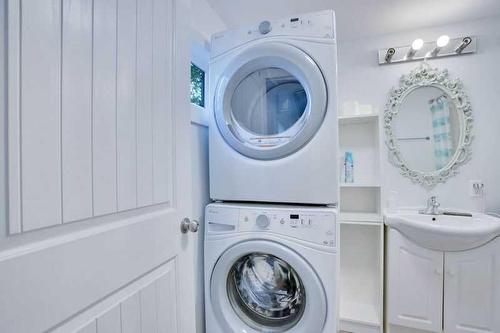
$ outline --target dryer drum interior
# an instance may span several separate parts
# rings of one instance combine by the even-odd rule
[[[305,289],[302,281],[296,271],[285,261],[272,255],[263,253],[251,253],[242,257],[234,263],[228,275],[227,282],[227,290],[231,305],[241,319],[254,328],[260,328],[264,327],[271,328],[276,332],[288,330],[299,322],[304,312],[306,301]]]
[[[300,49],[285,43],[269,42],[251,48],[243,52],[232,62],[227,67],[217,85],[214,98],[214,111],[216,123],[221,135],[230,146],[241,154],[254,159],[267,160],[278,159],[294,153],[310,141],[321,127],[326,111],[328,101],[326,84],[320,68],[310,56]]]
[[[306,110],[307,102],[307,95],[302,85],[293,75],[282,69],[278,68],[264,68],[256,71],[250,74],[241,81],[237,86],[233,94],[231,101],[231,115],[234,119],[234,123],[255,136],[254,140],[261,140],[261,145],[270,136],[284,136],[291,137],[295,135],[302,129],[301,125],[293,127],[303,115]]]

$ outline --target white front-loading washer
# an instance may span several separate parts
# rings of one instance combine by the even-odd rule
[[[336,47],[334,11],[323,11],[272,21],[265,21],[250,27],[226,31],[212,36],[209,81],[210,122],[209,127],[210,193],[212,199],[223,201],[244,201],[334,205],[338,200],[338,164],[337,155],[338,145]]]
[[[328,207],[318,207],[254,204],[233,204],[213,203],[206,206],[205,219],[205,312],[207,333],[246,333],[269,332],[304,333],[337,333],[338,299],[337,289],[339,257],[339,229],[336,210]]]

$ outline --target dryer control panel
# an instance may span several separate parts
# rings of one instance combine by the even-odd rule
[[[257,205],[214,204],[209,204],[206,210],[206,233],[211,234],[253,232],[265,232],[282,235],[295,238],[302,241],[309,242],[324,246],[333,247],[337,247],[337,213],[335,208],[315,207],[273,206]]]
[[[276,37],[280,36],[297,37],[335,39],[335,18],[333,10],[322,11],[287,17],[282,19],[270,20],[262,20],[254,25],[221,32],[212,35],[211,44],[211,58],[217,56],[237,46],[242,45],[250,41],[268,37]]]

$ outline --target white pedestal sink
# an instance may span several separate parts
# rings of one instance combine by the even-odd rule
[[[386,304],[388,329],[389,333],[421,333],[426,332],[443,333],[460,333],[481,332],[500,333],[500,289],[498,285],[500,278],[500,219],[482,214],[473,214],[469,217],[442,215],[421,215],[415,210],[403,210],[397,213],[385,215],[385,222],[388,226],[386,270],[387,274]]]
[[[420,214],[415,210],[402,210],[397,213],[391,214],[385,214],[385,224],[397,230],[411,240],[416,243],[426,248],[441,251],[462,251],[478,247],[490,241],[500,235],[500,219],[485,214],[473,213],[471,217],[443,215],[426,215]]]

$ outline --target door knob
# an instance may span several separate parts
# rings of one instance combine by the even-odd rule
[[[185,217],[181,222],[181,231],[182,233],[186,233],[189,231],[193,232],[197,232],[199,228],[199,224],[198,221],[194,220],[190,220],[189,218]]]

